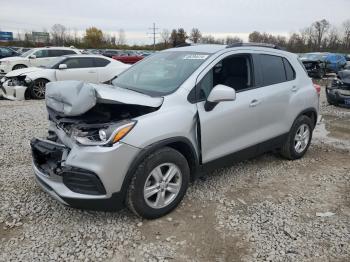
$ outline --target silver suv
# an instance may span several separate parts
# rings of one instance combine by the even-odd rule
[[[175,208],[182,200],[190,183],[200,175],[217,167],[271,151],[279,151],[286,159],[300,159],[307,151],[317,119],[319,98],[316,90],[296,55],[281,50],[274,46],[263,46],[255,44],[236,44],[231,46],[215,45],[198,45],[169,49],[150,56],[130,68],[115,79],[112,86],[89,84],[77,81],[66,81],[47,84],[46,101],[50,122],[48,138],[44,139],[34,138],[31,143],[35,176],[39,185],[52,196],[63,204],[81,208],[113,210],[126,206],[137,215],[150,219],[165,215]]]

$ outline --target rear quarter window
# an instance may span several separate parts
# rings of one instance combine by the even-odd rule
[[[294,68],[292,66],[289,61],[285,58],[283,58],[283,62],[284,64],[285,70],[287,81],[291,81],[295,79],[296,76]]]
[[[102,58],[94,58],[95,67],[104,67],[110,63],[110,61],[106,59]]]

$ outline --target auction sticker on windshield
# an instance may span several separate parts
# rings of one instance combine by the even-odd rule
[[[182,58],[185,60],[204,60],[210,55],[204,55],[194,54],[190,54],[192,55],[187,55]]]

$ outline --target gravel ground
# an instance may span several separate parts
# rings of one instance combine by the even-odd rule
[[[182,204],[168,216],[152,221],[140,220],[126,210],[112,213],[85,211],[64,207],[40,190],[35,183],[30,164],[29,140],[34,136],[45,136],[47,125],[45,108],[43,101],[0,101],[0,219],[0,261],[213,261],[350,261],[350,249],[350,110],[328,106],[322,95],[321,104],[321,118],[315,132],[312,145],[304,158],[296,161],[286,161],[273,154],[267,154],[252,160],[235,164],[231,167],[215,171],[204,179],[197,180],[190,188]],[[327,211],[331,216],[322,217]]]

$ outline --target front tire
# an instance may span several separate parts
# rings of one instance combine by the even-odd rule
[[[30,92],[32,98],[35,99],[44,99],[45,97],[45,95],[46,85],[49,81],[45,79],[36,79],[31,87]]]
[[[147,157],[138,167],[132,179],[128,189],[126,202],[129,209],[138,216],[148,219],[154,219],[165,215],[177,207],[183,198],[187,190],[190,178],[190,171],[187,160],[181,153],[174,149],[167,147],[165,147],[156,151]]]
[[[297,118],[292,127],[288,135],[288,137],[281,149],[280,154],[287,159],[292,160],[298,159],[304,156],[310,144],[312,138],[313,124],[310,118],[304,115]]]

